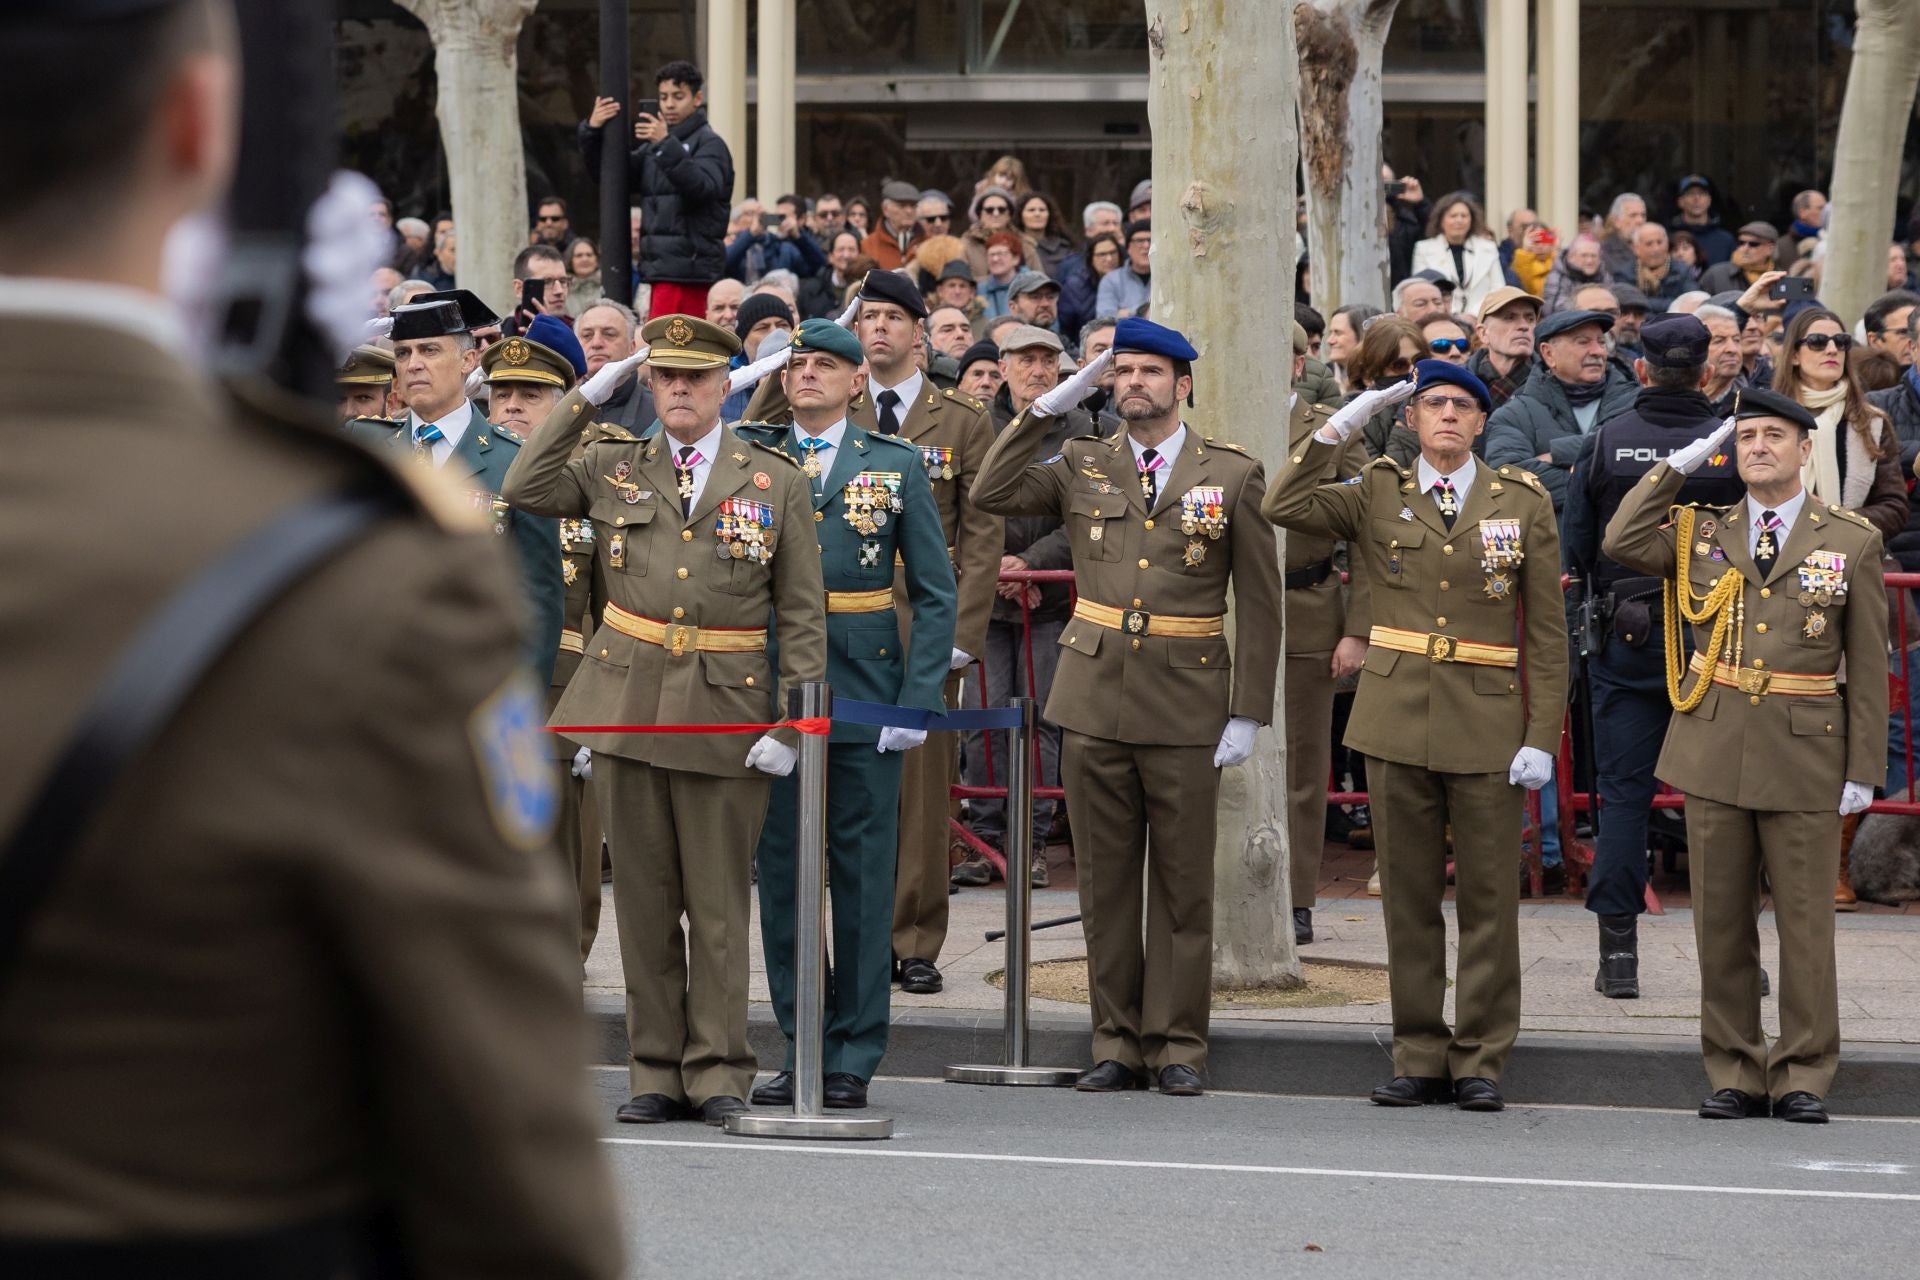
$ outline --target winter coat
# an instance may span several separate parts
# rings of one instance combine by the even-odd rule
[[[1453,304],[1455,310],[1468,314],[1477,314],[1481,302],[1488,294],[1505,285],[1497,244],[1489,237],[1470,237],[1464,245],[1465,279],[1456,270],[1453,255],[1444,236],[1435,236],[1421,241],[1413,247],[1412,274],[1431,269],[1455,283],[1457,287]]]
[[[1593,273],[1586,273],[1573,266],[1567,259],[1566,251],[1562,250],[1548,274],[1542,290],[1543,314],[1548,315],[1570,308],[1574,294],[1587,285],[1608,283],[1605,266]]]
[[[671,128],[661,144],[639,144],[629,155],[629,188],[639,199],[642,223],[638,260],[639,278],[648,283],[710,284],[722,278],[735,167],[727,144],[708,126],[704,107]],[[598,175],[605,128],[592,128],[582,121],[577,136],[589,175]]]
[[[1889,417],[1898,445],[1897,463],[1901,477],[1912,476],[1916,457],[1920,455],[1920,389],[1916,389],[1913,376],[1910,372],[1895,386],[1867,394],[1868,402]],[[1908,521],[1904,530],[1887,539],[1886,545],[1888,552],[1898,558],[1903,569],[1910,572],[1920,572],[1920,494],[1910,494],[1908,498]]]
[[[1490,466],[1515,465],[1537,474],[1552,497],[1557,512],[1565,502],[1568,476],[1585,436],[1560,380],[1540,360],[1521,389],[1488,419],[1485,457]],[[1591,429],[1633,406],[1639,387],[1609,365]]]

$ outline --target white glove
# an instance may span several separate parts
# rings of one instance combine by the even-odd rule
[[[592,754],[589,748],[581,747],[573,758],[570,771],[573,777],[590,780],[592,776]]]
[[[1213,764],[1216,768],[1236,766],[1247,760],[1251,756],[1258,725],[1249,718],[1236,716],[1230,718],[1225,727],[1213,758]]]
[[[883,727],[879,736],[877,747],[877,752],[904,752],[921,746],[928,736],[927,731],[892,727]]]
[[[763,736],[755,742],[744,760],[746,766],[776,777],[785,777],[792,773],[798,758],[797,751],[769,736]]]
[[[1547,753],[1538,749],[1524,746],[1519,749],[1510,766],[1509,775],[1509,785],[1522,786],[1529,790],[1539,791],[1553,778],[1554,759]]]
[[[371,318],[365,322],[364,331],[367,340],[387,338],[391,331],[394,322],[392,315]]]
[[[1337,444],[1343,443],[1358,429],[1382,408],[1397,404],[1412,397],[1417,389],[1417,382],[1409,379],[1385,388],[1367,390],[1333,414],[1329,420],[1314,432],[1314,438],[1322,443]]]
[[[604,404],[646,358],[651,348],[643,346],[630,356],[618,361],[610,361],[581,384],[580,390],[582,395],[588,402],[597,406]]]
[[[333,348],[336,357],[343,360],[361,338],[368,315],[368,281],[389,251],[390,233],[375,220],[372,208],[381,195],[371,180],[356,171],[335,171],[327,189],[307,212],[305,245],[300,259],[307,279],[305,306],[307,317]]]
[[[861,298],[857,294],[837,319],[835,323],[842,328],[850,330],[854,327],[861,304]]]
[[[1063,383],[1036,399],[1031,408],[1031,413],[1038,417],[1056,416],[1076,406],[1090,394],[1102,373],[1113,359],[1113,351],[1107,350],[1086,364]]]
[[[1873,787],[1858,782],[1846,781],[1838,807],[1839,816],[1845,817],[1865,811],[1873,801]]]
[[[466,398],[471,399],[475,398],[486,383],[486,371],[484,366],[477,365],[467,376],[463,384],[463,393]]]
[[[1684,476],[1692,474],[1722,445],[1735,428],[1736,420],[1735,416],[1728,416],[1712,434],[1672,453],[1667,460],[1671,470]]]
[[[952,649],[950,663],[950,670],[957,671],[971,664],[974,660],[972,656],[962,649],[956,647]]]
[[[222,214],[208,212],[185,216],[171,227],[164,241],[162,264],[162,292],[180,317],[191,351],[200,358],[212,347],[217,306],[223,299],[229,243],[227,226]],[[371,296],[371,286],[363,281],[362,316],[367,312],[366,299]]]
[[[758,383],[761,379],[786,365],[793,352],[791,346],[786,346],[728,374],[728,394]]]

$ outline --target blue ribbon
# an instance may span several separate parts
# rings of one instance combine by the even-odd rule
[[[835,722],[880,727],[891,727],[932,732],[1010,729],[1018,728],[1023,720],[1019,707],[959,710],[938,714],[921,709],[847,699],[835,698],[832,703],[832,718]]]

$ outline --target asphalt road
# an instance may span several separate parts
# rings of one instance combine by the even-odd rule
[[[627,1213],[631,1275],[686,1280],[733,1277],[917,1280],[924,1278],[1189,1277],[1199,1280],[1285,1276],[1639,1277],[1912,1276],[1920,1261],[1920,1120],[1854,1119],[1814,1128],[1769,1120],[1706,1122],[1686,1112],[1565,1107],[1513,1108],[1496,1115],[1468,1115],[1450,1107],[1391,1111],[1354,1099],[1215,1094],[1199,1099],[979,1087],[883,1078],[873,1084],[874,1112],[896,1119],[892,1141],[830,1144],[731,1138],[693,1122],[650,1127],[615,1125],[610,1114],[625,1095],[625,1074],[595,1072],[608,1119],[605,1135]]]

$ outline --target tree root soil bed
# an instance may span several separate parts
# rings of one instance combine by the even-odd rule
[[[1215,990],[1212,1007],[1218,1010],[1333,1007],[1385,1003],[1389,997],[1388,976],[1384,967],[1355,963],[1302,958],[1303,987],[1287,990],[1253,988]],[[1030,991],[1034,998],[1084,1004],[1090,1000],[1086,958],[1076,957],[1033,964],[1030,971]],[[1004,989],[1004,970],[996,970],[986,977],[990,984]]]

